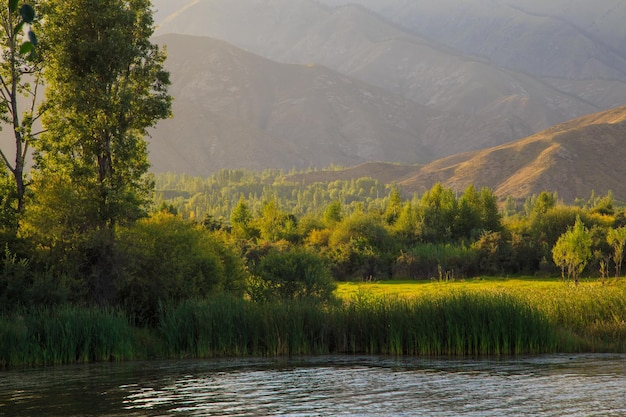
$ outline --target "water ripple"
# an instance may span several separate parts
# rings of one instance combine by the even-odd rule
[[[93,365],[85,367],[64,367],[41,371],[7,372],[0,381],[0,416],[68,416],[72,415],[147,416],[466,416],[626,416],[626,355],[552,355],[522,358],[472,360],[374,357],[328,357],[275,360],[258,359]]]

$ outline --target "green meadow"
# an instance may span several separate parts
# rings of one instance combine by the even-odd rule
[[[403,299],[407,302],[419,300],[448,300],[461,294],[470,298],[479,295],[483,296],[508,297],[526,306],[547,320],[558,340],[557,351],[626,351],[626,279],[594,279],[584,280],[577,284],[557,278],[499,278],[491,277],[452,281],[398,281],[343,283],[339,284],[336,292],[339,297],[348,302],[365,297],[384,301]]]

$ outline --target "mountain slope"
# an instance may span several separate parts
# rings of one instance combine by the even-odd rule
[[[169,35],[156,38],[157,43],[166,45],[169,59],[166,64],[171,73],[174,118],[160,123],[151,133],[150,154],[154,172],[170,170],[203,176],[222,168],[300,168],[327,166],[331,164],[353,165],[370,160],[385,160],[409,163],[432,160],[432,152],[422,142],[421,136],[438,135],[442,114],[385,91],[341,75],[323,67],[280,64],[249,53],[217,40],[179,35]]]
[[[418,1],[398,0],[321,0],[325,4],[332,5],[359,4],[369,8],[410,31],[445,44],[472,56],[482,57],[496,64],[535,75],[571,79],[619,79],[626,82],[626,27],[623,23],[626,4],[619,0],[572,1],[568,0],[461,0],[422,0]]]
[[[158,33],[177,32],[218,38],[274,60],[290,63],[323,65],[350,76],[401,95],[415,102],[437,110],[455,114],[485,133],[474,137],[436,139],[429,145],[436,148],[435,157],[491,146],[520,138],[568,119],[607,108],[597,96],[593,102],[576,96],[576,89],[566,92],[532,76],[494,66],[480,59],[470,58],[442,45],[390,24],[379,16],[361,7],[328,8],[310,0],[196,0],[161,22]]]
[[[445,158],[424,166],[417,175],[400,183],[406,191],[422,191],[439,182],[460,192],[471,184],[490,187],[501,197],[509,196],[520,199],[545,191],[556,191],[564,201],[571,202],[577,198],[586,198],[594,191],[598,194],[604,194],[611,189],[618,200],[626,200],[626,166],[622,163],[626,156],[626,106],[586,116],[553,127],[522,140],[492,148]]]
[[[556,192],[561,199],[570,203],[577,198],[588,198],[593,191],[600,196],[612,190],[616,199],[626,202],[626,166],[623,162],[626,158],[626,106],[577,118],[555,126],[524,139],[488,149],[446,157],[423,166],[414,166],[377,163],[365,164],[343,170],[305,173],[288,176],[287,180],[302,183],[325,182],[371,177],[387,184],[398,183],[406,194],[422,193],[438,183],[462,193],[469,185],[492,188],[501,199],[511,196],[519,201],[543,191]]]

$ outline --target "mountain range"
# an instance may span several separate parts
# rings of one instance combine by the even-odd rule
[[[150,155],[154,171],[175,171],[204,176],[223,168],[321,168],[331,164],[349,166],[374,161],[425,165],[438,159],[513,143],[568,120],[626,104],[626,26],[621,24],[626,9],[619,0],[599,0],[590,4],[565,0],[542,2],[538,0],[384,0],[190,0],[174,3],[169,0],[154,0],[158,27],[155,41],[166,46],[174,99],[174,118],[160,123],[151,133]]]

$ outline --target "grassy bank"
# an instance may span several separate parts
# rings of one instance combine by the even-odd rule
[[[392,281],[365,283],[341,283],[336,292],[344,301],[361,297],[417,299],[436,297],[445,297],[456,292],[467,294],[501,294],[509,296],[527,305],[535,312],[546,318],[554,332],[558,335],[558,351],[594,351],[626,352],[626,278],[583,281],[578,285],[555,278],[551,279],[523,278],[512,279],[496,278],[477,278],[472,280],[423,282],[407,281]]]
[[[626,352],[626,283],[620,280],[602,283],[592,282],[574,286],[558,281],[531,281],[477,280],[470,282],[448,283],[398,283],[341,285],[338,291],[343,300],[336,305],[324,306],[301,302],[259,304],[228,297],[186,303],[162,310],[158,326],[150,329],[133,327],[125,316],[116,311],[67,307],[18,313],[0,318],[0,366],[51,364],[164,357],[172,358],[258,355],[263,356],[344,353],[408,355],[484,355],[593,351]]]

